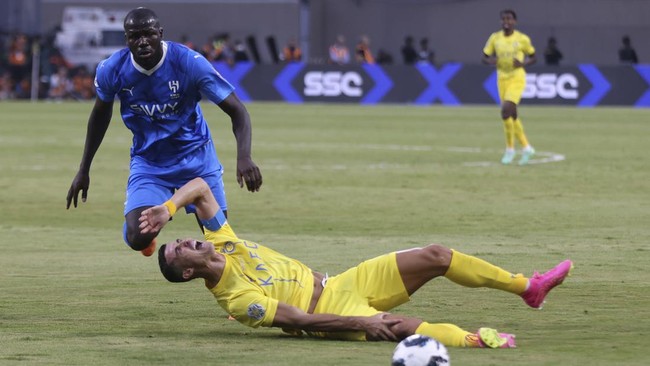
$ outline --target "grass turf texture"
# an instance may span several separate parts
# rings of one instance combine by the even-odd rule
[[[223,163],[231,224],[241,237],[265,244],[304,261],[313,268],[333,274],[381,253],[436,242],[479,256],[516,273],[547,269],[568,257],[576,262],[572,277],[551,294],[543,311],[529,310],[519,298],[493,290],[461,288],[445,279],[434,280],[397,311],[433,322],[453,322],[470,331],[484,325],[517,334],[519,348],[512,350],[449,349],[455,365],[641,365],[650,362],[645,345],[650,323],[649,252],[650,224],[650,161],[647,154],[650,120],[646,110],[604,108],[586,109],[521,106],[520,113],[530,139],[538,151],[566,155],[565,161],[521,167],[497,165],[502,152],[502,127],[497,106],[453,108],[398,106],[252,104],[248,105],[254,125],[253,157],[265,176],[261,192],[252,194],[238,188],[235,178],[235,144],[227,117],[214,105],[203,105]],[[0,200],[2,204],[0,272],[0,364],[75,364],[388,365],[395,343],[360,343],[287,338],[277,329],[250,329],[228,319],[199,281],[184,286],[167,283],[159,273],[155,257],[146,258],[126,247],[121,240],[122,214],[130,137],[117,112],[93,164],[88,202],[66,212],[65,197],[80,160],[91,104],[2,103],[0,130]],[[193,217],[179,214],[159,237],[159,242],[200,234]]]

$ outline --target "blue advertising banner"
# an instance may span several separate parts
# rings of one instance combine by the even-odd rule
[[[259,65],[252,63],[240,63],[233,65],[214,63],[215,69],[232,84],[243,101],[285,101],[290,103],[323,102],[337,102],[366,104],[389,103],[407,103],[420,105],[439,104],[452,106],[466,104],[499,104],[499,98],[496,83],[496,71],[488,66],[454,63],[437,66],[429,64],[380,66],[368,64],[344,66],[291,63],[280,65]],[[522,97],[522,103],[536,105],[571,105],[581,107],[592,107],[600,105],[625,105],[639,107],[650,107],[650,65],[626,66],[598,66],[591,64],[581,64],[574,66],[545,67],[541,66],[527,68],[527,84]]]

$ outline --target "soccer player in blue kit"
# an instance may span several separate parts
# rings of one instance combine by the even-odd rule
[[[108,128],[112,115],[115,95],[120,99],[120,111],[125,124],[133,133],[129,178],[126,188],[124,239],[131,248],[148,256],[155,252],[157,232],[142,234],[139,228],[139,219],[143,211],[169,199],[176,189],[198,176],[208,183],[220,206],[227,210],[227,206],[222,176],[223,168],[217,156],[209,129],[199,105],[202,94],[222,109],[230,117],[237,144],[237,180],[241,188],[245,184],[250,193],[258,191],[262,183],[261,172],[251,157],[251,125],[248,111],[235,94],[234,89],[212,66],[202,55],[180,44],[163,40],[163,29],[156,14],[151,9],[137,8],[127,14],[124,21],[125,38],[128,47],[115,53],[98,65],[95,80],[97,97],[89,118],[84,150],[79,169],[67,194],[67,210],[72,203],[77,207],[79,191],[82,191],[82,202],[86,202],[90,181],[90,166]],[[194,207],[188,207],[187,212],[194,213]]]

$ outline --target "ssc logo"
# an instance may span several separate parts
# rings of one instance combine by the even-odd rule
[[[557,97],[564,99],[578,99],[578,87],[579,85],[578,80],[575,75],[568,73],[558,75],[553,73],[544,73],[540,74],[527,74],[526,79],[526,86],[522,95],[522,98],[533,99],[533,98],[544,99],[553,99]]]
[[[315,97],[321,96],[330,97],[335,97],[343,95],[350,97],[360,97],[362,93],[363,78],[356,72],[345,72],[333,71],[329,72],[314,71],[305,73],[304,80],[305,87],[304,90],[304,96]]]

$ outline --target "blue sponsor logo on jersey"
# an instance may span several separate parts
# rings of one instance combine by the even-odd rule
[[[145,104],[133,104],[129,106],[133,111],[143,113],[151,117],[156,117],[160,118],[176,114],[178,113],[177,108],[179,104],[178,102],[174,103],[154,104],[149,105]]]

